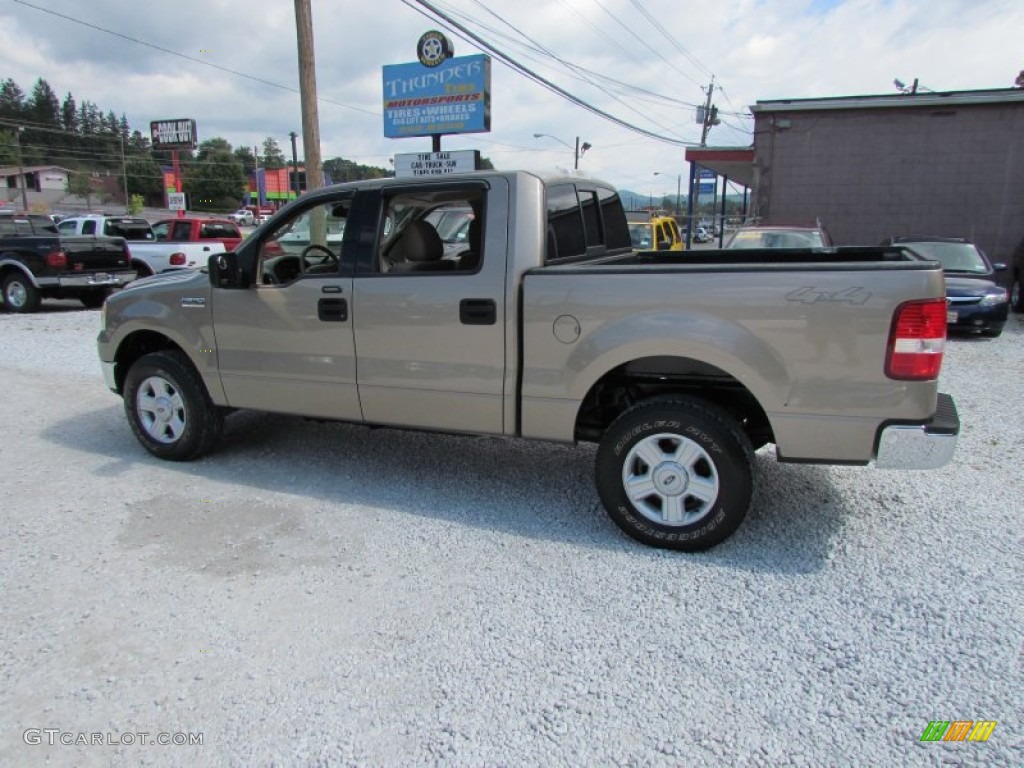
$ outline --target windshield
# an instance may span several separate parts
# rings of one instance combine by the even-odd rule
[[[944,271],[980,274],[989,273],[989,268],[981,254],[973,244],[965,243],[931,242],[914,242],[905,244],[926,259],[939,261]]]
[[[650,223],[645,222],[643,223],[628,223],[632,247],[638,249],[652,249],[652,227]]]
[[[821,248],[825,247],[820,233],[812,230],[752,230],[738,231],[728,247],[732,249],[763,248]]]

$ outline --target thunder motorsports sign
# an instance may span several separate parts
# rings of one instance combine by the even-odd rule
[[[383,66],[383,93],[384,137],[396,138],[458,133],[486,132],[490,130],[490,57],[483,55],[447,58],[439,65],[429,68],[418,62]]]

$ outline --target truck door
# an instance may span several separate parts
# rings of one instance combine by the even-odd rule
[[[352,318],[352,261],[344,228],[354,197],[350,191],[327,200],[297,208],[289,218],[245,247],[257,249],[253,285],[245,289],[215,288],[212,293],[213,315],[221,380],[230,405],[267,411],[359,421],[361,417],[357,388]]]
[[[376,230],[365,234],[374,245],[358,263],[354,284],[353,322],[358,361],[358,387],[365,421],[462,432],[503,433],[503,406],[506,347],[506,271],[508,184],[501,179],[487,182],[472,180],[420,183],[411,180],[407,188],[388,186],[381,194]],[[445,246],[434,224],[458,214],[471,218],[464,243],[454,241]]]

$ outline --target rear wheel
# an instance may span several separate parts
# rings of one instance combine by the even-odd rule
[[[132,365],[126,377],[124,391],[124,406],[128,420],[137,438],[148,451],[159,458],[178,461],[186,461],[196,458],[212,449],[222,433],[224,416],[222,411],[213,404],[200,377],[184,354],[173,350],[144,355]]]
[[[628,535],[648,545],[678,550],[697,551],[712,547],[731,535],[742,522],[750,505],[753,486],[753,448],[736,420],[724,411],[694,398],[644,401],[628,409],[608,428],[599,446],[596,467],[596,483],[600,497],[612,520]]]
[[[3,282],[3,303],[9,311],[17,313],[30,313],[38,310],[41,302],[41,297],[39,292],[27,277],[21,273],[15,272],[7,277]]]

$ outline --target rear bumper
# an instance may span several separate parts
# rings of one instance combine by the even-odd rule
[[[942,467],[953,458],[960,428],[960,421],[954,400],[949,394],[939,393],[935,415],[926,422],[915,424],[891,424],[880,428],[876,455],[875,466],[885,469],[934,469]]]
[[[126,272],[95,273],[67,276],[60,276],[59,283],[60,288],[89,288],[109,286],[122,286],[136,279],[137,275],[133,270]]]

